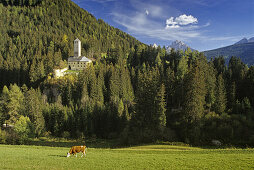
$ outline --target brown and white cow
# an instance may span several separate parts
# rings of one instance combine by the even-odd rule
[[[81,157],[86,156],[87,147],[84,145],[82,146],[72,146],[70,150],[67,154],[67,158],[68,157],[72,154],[72,155],[76,155],[77,158],[77,153],[81,152],[82,153]]]

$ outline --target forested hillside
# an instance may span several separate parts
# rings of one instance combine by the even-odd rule
[[[31,84],[37,84],[49,73],[56,67],[63,64],[62,60],[67,60],[68,57],[73,55],[73,40],[79,38],[82,42],[82,54],[88,57],[98,58],[102,56],[107,56],[112,58],[112,60],[116,59],[116,54],[120,54],[121,56],[128,55],[135,45],[142,45],[136,39],[118,29],[110,26],[100,19],[96,20],[96,18],[86,11],[82,9],[70,0],[0,0],[0,20],[1,24],[0,31],[0,88],[11,83],[16,83],[19,85],[26,84],[30,86]]]
[[[225,144],[253,145],[254,139],[254,66],[249,67],[236,57],[232,57],[226,67],[224,57],[215,58],[208,62],[203,53],[189,49],[184,52],[171,50],[170,54],[166,52],[165,46],[156,48],[142,44],[130,36],[106,24],[101,20],[97,21],[93,16],[68,0],[44,0],[40,1],[23,1],[23,4],[19,4],[14,1],[1,1],[0,7],[1,19],[1,47],[0,59],[1,73],[0,82],[3,87],[0,96],[0,124],[5,125],[0,132],[0,143],[25,143],[28,138],[41,137],[88,138],[118,139],[121,144],[136,144],[160,140],[171,141],[181,141],[193,144],[211,144],[211,140],[216,139]],[[54,78],[47,76],[53,68],[61,65],[63,60],[73,53],[73,41],[77,36],[83,43],[82,53],[88,56],[96,58],[93,64],[78,74],[69,74],[60,78]]]
[[[174,141],[181,141],[194,144],[210,144],[211,140],[216,139],[225,144],[238,144],[247,146],[253,145],[254,119],[254,66],[249,68],[238,58],[231,58],[228,68],[223,58],[217,58],[209,63],[201,53],[188,51],[184,53],[171,51],[169,56],[164,49],[148,47],[141,52],[135,51],[133,57],[138,59],[138,66],[127,60],[119,58],[116,64],[109,64],[107,60],[100,60],[77,75],[71,74],[59,79],[47,78],[39,89],[28,88],[24,84],[21,88],[14,84],[9,87],[4,86],[0,100],[1,124],[6,123],[14,126],[11,131],[2,130],[0,137],[2,143],[24,143],[28,137],[39,137],[43,136],[52,137],[79,138],[94,138],[119,139],[120,144],[135,144],[159,140]],[[143,60],[141,56],[149,56]]]

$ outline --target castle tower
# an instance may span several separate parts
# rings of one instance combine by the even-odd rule
[[[74,40],[74,57],[80,57],[81,55],[81,41],[77,38],[78,39]]]

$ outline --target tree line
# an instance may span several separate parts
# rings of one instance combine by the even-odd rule
[[[141,43],[129,35],[108,25],[101,19],[97,19],[86,11],[81,9],[70,0],[54,0],[30,1],[1,0],[0,5],[0,22],[5,23],[4,27],[0,27],[0,90],[0,123],[5,126],[0,133],[0,143],[23,143],[30,137],[48,136],[69,138],[92,137],[111,139],[117,139],[124,144],[131,144],[149,142],[158,140],[179,141],[195,144],[208,144],[213,139],[218,139],[224,143],[237,144],[252,144],[254,139],[254,115],[253,111],[254,103],[254,67],[245,65],[238,57],[232,57],[227,66],[223,57],[215,58],[210,61],[201,53],[189,49],[184,52],[172,50],[167,54],[165,47],[154,48]],[[82,54],[96,59],[93,64],[78,74],[69,74],[64,77],[57,79],[51,77],[52,69],[64,66],[68,57],[72,55],[73,47],[73,40],[78,37],[82,42]]]
[[[114,65],[108,57],[99,60],[78,74],[70,74],[58,79],[49,77],[37,89],[29,88],[24,85],[20,87],[15,84],[3,88],[0,101],[1,115],[1,122],[14,125],[14,133],[32,137],[48,136],[72,138],[89,137],[95,137],[109,139],[119,139],[120,143],[129,144],[150,142],[158,140],[179,141],[195,144],[210,144],[212,139],[218,139],[224,143],[235,144],[249,144],[253,141],[254,101],[254,66],[249,67],[236,57],[231,58],[228,66],[225,65],[225,60],[221,57],[208,61],[203,54],[196,51],[188,50],[184,52],[172,50],[170,54],[165,53],[163,48],[154,49],[150,45],[140,51],[138,48],[126,58],[120,56]],[[137,60],[138,65],[133,64],[133,60]]]

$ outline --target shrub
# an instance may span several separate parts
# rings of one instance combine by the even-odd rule
[[[62,135],[62,137],[66,139],[70,138],[70,132],[66,131],[64,131]]]
[[[14,131],[18,136],[18,141],[21,145],[22,144],[27,141],[29,137],[33,137],[33,131],[34,129],[32,124],[29,118],[27,117],[21,116],[15,124]]]
[[[5,144],[6,142],[6,137],[7,139],[6,134],[6,132],[0,129],[0,142],[1,144]]]

